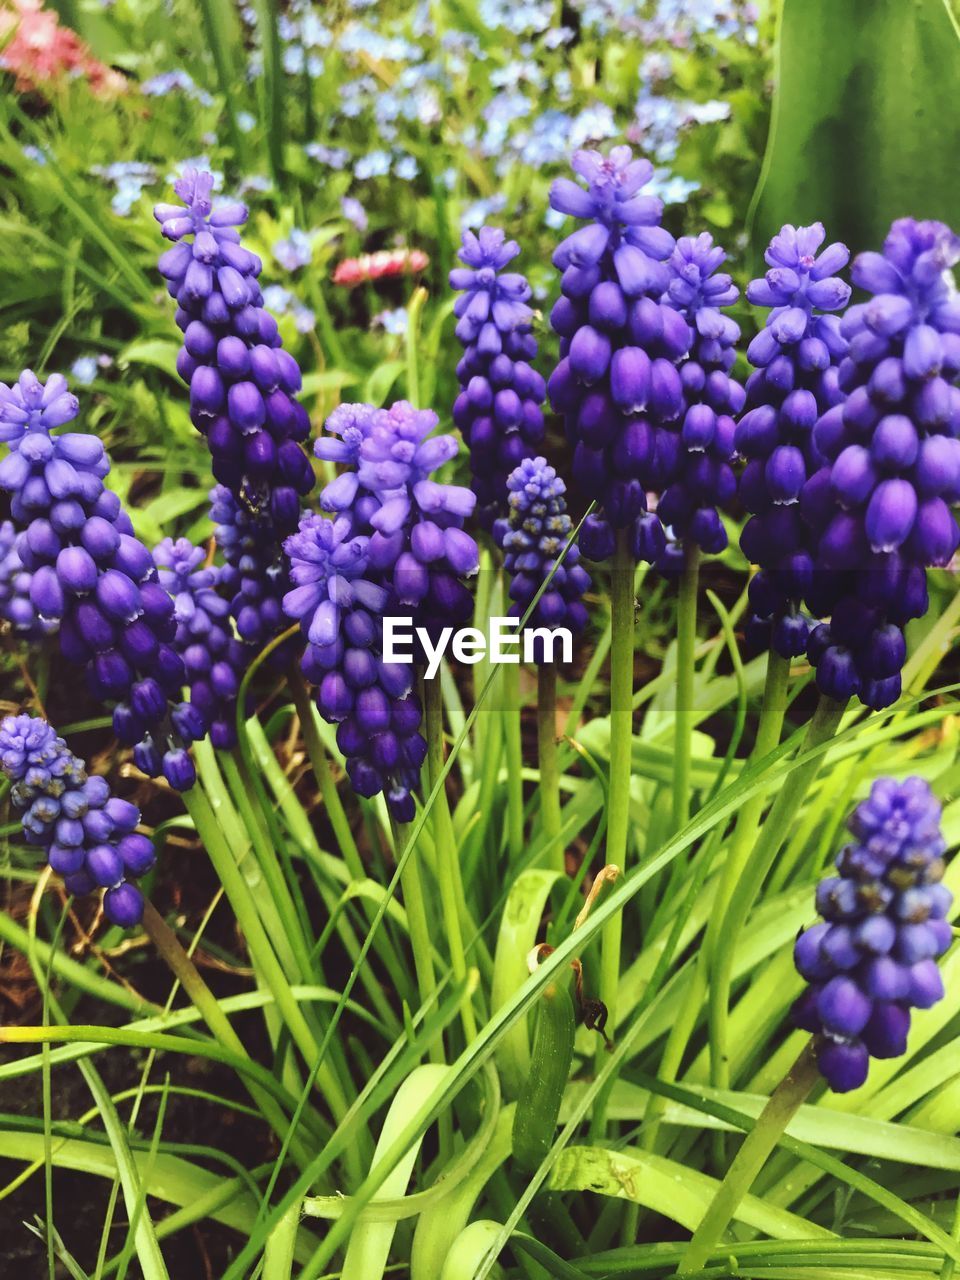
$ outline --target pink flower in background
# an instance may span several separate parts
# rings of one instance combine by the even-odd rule
[[[60,26],[58,16],[53,12],[43,8],[40,0],[0,0],[0,70],[7,70],[16,76],[16,90],[23,92],[47,86],[66,76],[86,78],[94,92],[106,96],[121,92],[127,87],[124,77],[95,59],[84,42],[69,28]]]
[[[385,250],[342,261],[334,270],[333,283],[350,287],[363,283],[422,272],[429,264],[429,256],[420,249],[405,249]]]

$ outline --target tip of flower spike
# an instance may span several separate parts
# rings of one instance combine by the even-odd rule
[[[174,539],[166,537],[153,550],[153,560],[161,576],[161,582],[169,589],[175,589],[174,585],[182,582],[203,563],[205,556],[204,548],[196,546],[185,537]]]
[[[19,781],[30,767],[44,763],[55,753],[59,742],[57,734],[46,720],[24,713],[6,717],[0,724],[0,769],[14,782]]]
[[[192,212],[202,217],[208,216],[212,208],[211,196],[213,188],[213,178],[211,173],[188,166],[180,178],[174,184],[174,191],[184,204]]]
[[[520,248],[516,241],[506,239],[505,233],[501,228],[490,226],[482,226],[477,233],[465,228],[462,234],[462,243],[459,255],[461,261],[468,267],[478,270],[486,267],[496,271],[500,270],[519,254]],[[452,287],[459,287],[455,281]]]
[[[24,370],[12,387],[0,382],[0,441],[10,442],[31,431],[49,431],[64,425],[75,418],[79,412],[79,401],[69,390],[66,378],[59,374],[52,375],[44,385],[31,370]]]
[[[212,198],[214,179],[212,174],[189,166],[174,184],[174,191],[181,204],[158,203],[154,206],[153,215],[166,239],[177,242],[187,235],[198,232],[209,226],[214,229],[237,227],[247,221],[248,209],[241,203],[226,203],[214,208]]]

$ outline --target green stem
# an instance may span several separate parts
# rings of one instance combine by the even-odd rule
[[[420,323],[422,310],[428,295],[426,289],[420,286],[415,289],[407,306],[407,321],[405,345],[406,349],[406,375],[408,400],[416,407],[420,407],[419,352]]]
[[[729,1005],[734,959],[739,937],[778,853],[793,827],[797,814],[822,764],[824,754],[820,752],[791,769],[760,830],[759,836],[745,863],[734,894],[718,928],[717,945],[711,985],[709,1012],[712,1065],[712,1083],[719,1088],[728,1088],[730,1080],[729,1044]],[[833,737],[845,709],[843,705],[822,695],[809,726],[800,753],[809,753]]]
[[[333,777],[326,751],[320,738],[312,702],[298,664],[292,663],[288,675],[288,682],[315,778],[320,788],[327,814],[343,857],[353,879],[363,879],[366,873]]]
[[[680,582],[677,613],[676,692],[674,760],[672,804],[672,820],[674,833],[686,825],[690,815],[690,791],[692,740],[694,717],[694,690],[697,611],[700,553],[696,543],[690,542],[684,547],[684,563]]]
[[[401,874],[401,885],[421,1005],[425,1007],[431,1003],[437,987],[426,907],[417,849],[412,849],[404,864]],[[409,825],[393,824],[395,859],[401,861],[409,839]],[[438,1040],[431,1051],[431,1058],[436,1061],[444,1061],[442,1046]]]
[[[460,915],[464,895],[455,836],[445,785],[441,783],[436,795],[433,810],[436,851],[436,874],[440,891],[442,910],[454,977],[458,983],[465,979],[467,971]],[[440,679],[424,680],[425,728],[428,747],[428,777],[431,794],[441,776],[444,764],[443,727],[443,706]],[[465,992],[461,1013],[465,1037],[468,1043],[475,1038],[477,1030],[470,995]]]
[[[713,958],[721,923],[742,875],[744,863],[756,839],[766,797],[761,790],[745,802],[737,817],[722,875],[705,937],[705,949],[708,960]],[[785,714],[791,663],[771,649],[768,654],[764,692],[755,741],[749,760],[750,765],[756,763],[779,746]]]
[[[228,1018],[172,930],[149,901],[145,903],[143,925],[164,961],[206,1023],[214,1037],[223,1048],[249,1062],[250,1057]],[[260,1111],[282,1142],[290,1124],[279,1103],[244,1074],[242,1080]],[[303,1168],[309,1163],[311,1153],[302,1146],[302,1140],[295,1138],[291,1146],[298,1164]]]
[[[793,1067],[772,1095],[738,1151],[712,1201],[684,1253],[677,1275],[689,1275],[702,1269],[786,1128],[819,1079],[813,1044],[810,1040]]]
[[[273,995],[277,1008],[306,1063],[311,1065],[316,1059],[319,1047],[292,991],[259,917],[255,903],[235,861],[207,798],[200,787],[196,786],[181,795],[200,839],[209,855],[242,931],[259,976]],[[349,1108],[339,1082],[327,1065],[323,1064],[317,1075],[317,1081],[337,1121],[341,1121]]]
[[[606,864],[618,866],[624,872],[628,850],[630,791],[632,764],[632,715],[634,655],[635,566],[627,531],[618,532],[611,582],[610,763],[607,808]],[[606,1007],[608,1035],[612,1036],[616,1026],[616,1005],[619,980],[623,914],[618,912],[602,927],[601,946],[600,999]],[[601,1045],[597,1052],[600,1063],[604,1051]]]
[[[349,366],[330,311],[323,286],[318,283],[311,293],[311,300],[327,355],[338,369],[347,369]]]
[[[278,954],[290,978],[305,981],[310,980],[313,973],[310,954],[300,927],[295,905],[273,849],[263,827],[261,818],[254,808],[251,791],[242,777],[233,753],[220,752],[219,761],[223,775],[251,841],[270,896],[279,911],[284,926],[283,937],[276,940]]]
[[[523,768],[519,664],[505,664],[502,673],[502,685],[504,697],[503,728],[506,760],[507,782],[508,851],[511,864],[516,866],[523,854],[524,834]]]
[[[540,808],[543,831],[550,841],[549,856],[553,869],[565,874],[565,853],[560,837],[562,822],[557,754],[556,719],[556,695],[557,677],[556,666],[552,663],[544,663],[538,669],[538,691],[537,714]]]

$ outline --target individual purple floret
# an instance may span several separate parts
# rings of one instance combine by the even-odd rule
[[[230,601],[217,591],[224,573],[223,567],[205,563],[205,551],[185,538],[166,538],[154,549],[153,558],[158,570],[160,583],[173,599],[177,627],[174,645],[183,660],[190,693],[190,704],[202,718],[202,730],[193,737],[209,733],[212,744],[219,749],[229,749],[236,744],[236,706],[239,687],[250,658],[250,649],[235,637],[230,618]]]
[[[56,633],[59,625],[56,621],[45,621],[40,618],[30,596],[31,575],[24,567],[16,549],[17,530],[8,519],[0,522],[0,621],[8,624],[16,637],[22,640],[37,640]]]
[[[747,627],[750,640],[757,649],[771,647],[785,659],[804,653],[811,623],[800,607],[811,586],[817,536],[806,523],[800,499],[805,484],[823,462],[812,436],[817,418],[841,400],[836,367],[848,348],[835,313],[846,305],[851,288],[836,275],[848,262],[849,250],[837,241],[821,249],[826,234],[822,224],[805,227],[783,226],[764,254],[770,269],[747,287],[747,298],[756,305],[772,307],[764,327],[751,342],[747,355],[756,370],[747,381],[746,411],[736,427],[735,448],[746,461],[739,491],[749,516],[741,535],[742,552],[760,569],[750,583],[751,616]]]
[[[946,919],[953,897],[942,882],[945,843],[940,830],[941,808],[924,779],[913,777],[899,783],[891,778],[879,778],[847,822],[854,839],[836,858],[837,874],[822,881],[816,891],[817,910],[824,920],[801,933],[795,945],[795,966],[810,986],[792,1008],[796,1025],[816,1035],[819,1068],[834,1092],[848,1092],[866,1081],[870,1057],[891,1059],[906,1052],[911,1007],[927,1009],[945,994],[937,960],[951,944],[952,930]]]
[[[853,283],[873,297],[847,309],[841,328],[850,350],[838,369],[843,402],[820,416],[813,438],[826,463],[809,485],[802,503],[811,523],[822,532],[811,602],[821,616],[831,616],[812,636],[809,651],[821,690],[839,701],[857,694],[864,704],[877,710],[893,703],[899,695],[906,650],[902,627],[927,611],[926,568],[947,565],[957,549],[960,533],[952,508],[960,498],[960,394],[960,303],[950,268],[960,259],[960,239],[943,223],[905,218],[894,223],[881,253],[861,253],[853,263]]]
[[[184,747],[196,722],[195,713],[179,702],[184,678],[183,664],[172,644],[176,630],[172,602],[159,583],[151,554],[136,537],[116,495],[104,488],[103,479],[111,466],[99,438],[79,433],[52,434],[77,416],[78,403],[59,374],[42,383],[28,370],[11,389],[0,383],[0,438],[11,450],[0,464],[0,487],[11,493],[11,517],[18,531],[17,553],[30,577],[30,599],[42,623],[58,622],[62,656],[83,667],[90,692],[98,700],[114,704],[114,729],[121,741],[133,746],[136,765],[153,777],[162,773],[177,790],[187,790],[195,780],[193,765]]]
[[[373,579],[390,590],[392,602],[433,634],[448,625],[461,626],[472,614],[473,600],[462,579],[478,571],[479,557],[476,541],[461,527],[476,505],[476,495],[467,488],[434,480],[433,472],[456,456],[459,446],[454,435],[431,435],[439,420],[433,411],[416,409],[404,400],[384,409],[342,404],[326,424],[337,438],[323,437],[315,443],[316,456],[357,468],[340,476],[323,489],[319,501],[324,510],[351,516],[351,533],[370,535],[367,557]]]
[[[671,280],[663,299],[682,315],[693,335],[690,351],[679,367],[685,409],[670,431],[659,432],[655,488],[662,491],[657,508],[658,521],[672,530],[676,555],[691,543],[712,555],[720,552],[727,546],[727,534],[718,509],[728,505],[736,493],[736,480],[730,463],[734,450],[735,418],[744,406],[744,389],[731,375],[740,333],[739,326],[721,310],[732,305],[739,295],[728,274],[717,271],[727,256],[707,232],[695,237],[681,237],[669,261]],[[633,553],[639,558],[651,559],[650,537],[656,542],[656,526],[649,520],[639,522]]]
[[[509,515],[494,526],[494,536],[504,552],[504,568],[511,576],[509,590],[512,615],[522,618],[572,537],[573,523],[566,509],[565,484],[543,457],[524,460],[508,477]],[[582,597],[590,589],[591,579],[580,562],[579,546],[570,545],[531,614],[527,627],[565,628],[575,635],[584,629],[588,616]]]
[[[384,662],[382,654],[383,617],[391,592],[369,578],[368,537],[353,535],[351,518],[345,514],[332,519],[310,512],[302,517],[298,532],[285,541],[293,587],[283,600],[285,613],[298,620],[308,644],[302,660],[303,673],[316,687],[316,705],[326,721],[337,724],[337,742],[344,754],[352,786],[360,796],[372,797],[384,791],[392,817],[399,822],[411,822],[415,811],[413,797],[427,745],[418,731],[422,717],[418,700],[412,693],[413,665]]]
[[[456,333],[465,350],[456,370],[461,389],[453,408],[453,418],[469,448],[473,490],[477,496],[479,521],[488,530],[506,511],[506,477],[524,458],[531,457],[544,437],[543,403],[546,389],[541,375],[530,366],[538,351],[532,331],[531,288],[522,274],[503,270],[520,251],[516,241],[507,241],[501,229],[485,226],[476,233],[464,229],[460,260],[465,265],[450,272],[450,287],[464,291],[455,303]]]
[[[258,278],[262,265],[259,257],[241,246],[237,228],[247,221],[246,207],[237,203],[213,208],[211,174],[189,168],[173,187],[182,205],[157,204],[154,213],[165,238],[176,243],[159,260],[159,268],[178,307],[175,319],[185,338],[177,369],[190,387],[191,418],[208,440],[216,479],[247,504],[270,515],[279,537],[297,527],[301,499],[314,485],[313,473],[301,444],[309,434],[309,416],[295,397],[302,383],[297,361],[283,349],[276,322],[264,308]]]
[[[640,192],[654,172],[646,160],[634,160],[629,147],[617,146],[606,156],[596,151],[576,151],[571,165],[584,185],[563,177],[552,183],[550,198],[552,209],[587,221],[558,245],[552,260],[562,272],[561,295],[551,311],[551,324],[560,337],[561,359],[548,384],[552,405],[564,418],[568,438],[574,446],[574,471],[587,496],[597,501],[601,513],[588,517],[581,536],[581,549],[588,558],[601,561],[613,553],[616,529],[632,527],[646,510],[646,491],[655,488],[664,468],[657,462],[675,448],[676,434],[666,427],[680,418],[686,405],[677,363],[688,353],[693,334],[679,310],[662,299],[672,280],[668,261],[675,247],[674,238],[659,225],[663,202]]]
[[[112,795],[106,779],[87,775],[84,763],[74,755],[45,720],[24,714],[5,718],[0,725],[0,769],[12,780],[11,799],[20,814],[26,843],[45,850],[50,867],[63,878],[67,891],[80,896],[103,888],[103,910],[110,921],[127,929],[141,922],[144,898],[133,882],[151,869],[156,857],[151,839],[135,831],[141,817],[137,806]]]

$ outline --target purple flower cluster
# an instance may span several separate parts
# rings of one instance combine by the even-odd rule
[[[812,433],[818,418],[842,399],[836,366],[848,348],[835,312],[845,307],[851,288],[835,275],[849,261],[848,249],[838,242],[821,249],[826,234],[821,223],[806,227],[783,226],[764,254],[770,269],[747,287],[747,298],[756,305],[772,307],[764,327],[751,342],[747,355],[756,370],[747,381],[746,411],[736,428],[735,449],[746,461],[739,491],[749,515],[740,539],[746,557],[760,567],[750,584],[751,615],[747,637],[758,650],[771,646],[786,659],[804,653],[811,623],[800,607],[812,584],[817,537],[806,521],[800,494],[822,461]]]
[[[524,460],[508,477],[509,515],[494,526],[495,536],[504,553],[504,568],[511,577],[509,594],[513,604],[510,612],[519,618],[524,615],[550,573],[554,571],[528,622],[529,627],[566,628],[576,635],[585,627],[588,615],[582,598],[591,587],[591,579],[580,562],[579,546],[571,544],[559,566],[556,561],[567,546],[573,531],[573,523],[566,509],[565,484],[543,457]]]
[[[464,291],[455,303],[456,333],[465,350],[456,370],[461,389],[453,408],[453,418],[469,448],[473,490],[477,494],[480,523],[488,530],[505,511],[507,475],[525,458],[531,457],[544,437],[543,403],[546,389],[541,375],[530,365],[538,350],[532,331],[531,288],[522,274],[503,270],[520,251],[516,241],[507,241],[501,229],[485,226],[476,233],[464,229],[460,260],[465,265],[450,272],[450,287]]]
[[[209,173],[188,169],[174,187],[181,205],[160,204],[153,210],[165,238],[175,243],[159,260],[159,268],[177,305],[176,321],[185,338],[177,369],[190,387],[191,419],[208,440],[216,479],[238,497],[269,514],[280,536],[296,527],[301,497],[313,488],[313,471],[300,443],[310,434],[308,414],[295,398],[302,381],[296,360],[283,349],[276,322],[265,309],[258,279],[262,266],[260,259],[241,245],[238,229],[248,218],[242,203],[213,208],[211,197],[213,181]]]
[[[202,717],[195,739],[209,733],[212,744],[219,749],[229,749],[236,744],[236,704],[240,684],[249,659],[249,650],[234,634],[230,618],[230,601],[217,591],[225,570],[219,566],[205,564],[205,551],[185,538],[174,540],[166,538],[154,549],[153,556],[161,584],[173,599],[177,628],[173,644],[183,661],[190,694],[190,705]]]
[[[17,534],[14,525],[8,519],[0,522],[0,622],[8,623],[14,634],[20,639],[33,640],[57,633],[58,622],[40,618],[30,596],[31,575],[24,567],[16,548]]]
[[[366,797],[383,791],[397,821],[410,821],[425,745],[419,731],[422,710],[411,689],[413,666],[382,661],[383,616],[409,616],[432,632],[464,622],[472,611],[472,597],[461,579],[478,568],[478,546],[462,527],[477,501],[472,490],[435,481],[432,472],[455,456],[459,447],[453,435],[430,436],[437,423],[436,414],[399,401],[386,410],[359,403],[340,405],[325,423],[329,433],[315,443],[316,456],[345,468],[320,494],[320,505],[333,519],[305,514],[298,533],[287,540],[293,588],[284,599],[284,611],[299,620],[309,645],[302,664],[305,675],[317,688],[317,705],[324,718],[338,725],[338,739],[354,789]]]
[[[407,823],[414,818],[414,793],[427,746],[419,732],[421,712],[417,698],[411,693],[413,666],[384,662],[382,655],[382,617],[391,593],[371,580],[368,558],[369,537],[352,535],[352,520],[345,514],[332,519],[310,512],[302,518],[298,532],[287,539],[284,547],[290,560],[293,588],[282,602],[288,615],[299,620],[308,645],[301,663],[306,676],[316,687],[317,707],[326,721],[337,724],[337,742],[347,760],[347,769],[354,791],[368,798],[384,792],[394,820]]]
[[[905,1053],[912,1008],[929,1008],[944,996],[942,980],[936,961],[950,945],[952,932],[946,919],[953,897],[941,882],[945,844],[940,829],[940,807],[926,782],[916,776],[901,783],[881,777],[847,822],[854,839],[836,858],[837,875],[821,881],[816,893],[817,910],[824,920],[803,931],[795,945],[795,964],[810,986],[794,1005],[793,1016],[797,1025],[818,1035],[818,1066],[834,1092],[847,1092],[865,1083],[870,1057],[893,1058]]]
[[[172,644],[176,629],[172,602],[159,583],[151,554],[136,537],[117,497],[103,486],[110,465],[101,441],[93,435],[70,432],[51,434],[77,416],[78,403],[61,376],[55,375],[44,385],[28,370],[11,389],[0,383],[0,438],[11,450],[0,464],[0,487],[11,493],[11,516],[19,532],[16,551],[30,577],[30,601],[42,622],[60,622],[60,647],[65,659],[83,666],[91,694],[100,701],[115,702],[114,729],[121,741],[134,746],[135,763],[150,776],[164,775],[176,789],[186,790],[196,781],[192,761],[182,745],[195,737],[196,713],[179,701],[185,667]]]
[[[664,298],[672,277],[668,262],[676,246],[673,237],[659,225],[663,202],[640,191],[653,175],[650,163],[633,159],[629,147],[616,146],[605,156],[595,151],[576,151],[572,164],[584,185],[563,177],[552,184],[550,198],[552,209],[587,221],[559,244],[552,261],[562,271],[561,295],[551,311],[551,323],[560,337],[560,361],[547,384],[553,406],[564,418],[568,438],[574,446],[574,470],[588,497],[597,501],[602,514],[588,518],[581,537],[582,552],[593,560],[605,559],[614,551],[614,529],[631,527],[646,511],[646,491],[660,488],[670,458],[676,457],[676,434],[665,428],[684,414],[685,398],[678,363],[690,349],[692,333],[682,314]]]
[[[46,721],[26,714],[7,717],[0,725],[0,769],[12,780],[11,799],[20,813],[26,843],[44,849],[51,868],[64,879],[65,886],[71,894],[80,895],[104,888],[103,911],[114,924],[127,929],[139,923],[143,913],[143,895],[131,881],[144,875],[156,861],[152,841],[135,830],[141,819],[136,805],[112,795],[106,779],[87,775],[84,763],[74,755]]]
[[[731,375],[740,333],[739,326],[722,310],[736,302],[739,293],[728,274],[717,271],[727,256],[707,232],[695,237],[681,237],[669,261],[671,279],[664,298],[685,319],[693,336],[688,355],[679,368],[685,407],[670,433],[661,432],[658,438],[658,485],[663,490],[657,506],[657,524],[649,517],[638,522],[634,550],[637,557],[654,560],[663,534],[656,534],[661,524],[669,527],[675,540],[671,545],[680,553],[685,544],[695,544],[709,554],[719,553],[727,546],[727,534],[717,508],[727,506],[736,493],[736,479],[730,463],[734,452],[735,418],[744,406],[744,389]]]
[[[275,527],[268,513],[250,508],[240,501],[222,484],[210,490],[210,517],[214,524],[216,543],[224,561],[218,576],[218,588],[230,601],[230,612],[235,622],[238,635],[245,645],[258,649],[280,632],[283,625],[282,599],[289,586],[288,568],[282,554],[278,555]]]
[[[479,564],[477,543],[462,527],[476,506],[476,495],[467,488],[434,480],[433,472],[456,456],[459,446],[453,435],[431,435],[439,422],[434,411],[414,409],[408,402],[400,401],[383,410],[364,405],[340,405],[328,419],[326,427],[336,438],[325,436],[315,443],[316,456],[351,467],[324,489],[320,497],[321,507],[335,514],[350,514],[352,535],[369,534],[368,561],[375,581],[389,589],[391,606],[399,606],[433,634],[448,625],[460,626],[472,616],[473,600],[462,579],[476,572]]]
[[[802,503],[809,520],[820,532],[817,571],[809,599],[818,616],[831,618],[813,632],[808,650],[821,690],[839,701],[856,694],[865,705],[880,710],[898,698],[905,655],[904,624],[927,611],[926,568],[948,564],[956,551],[960,534],[952,508],[960,499],[960,357],[960,304],[950,269],[960,258],[960,239],[943,223],[905,218],[894,223],[882,251],[859,254],[852,267],[853,282],[872,297],[847,309],[841,332],[850,349],[838,368],[842,402],[821,415],[814,431],[814,444],[826,462],[808,486]]]

